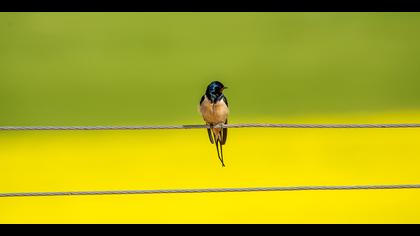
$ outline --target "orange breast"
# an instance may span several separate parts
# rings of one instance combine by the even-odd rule
[[[206,123],[213,124],[213,125],[218,124],[225,123],[227,119],[229,112],[229,110],[227,106],[222,99],[221,101],[220,101],[214,104],[213,104],[206,98],[205,98],[200,107],[200,111]]]

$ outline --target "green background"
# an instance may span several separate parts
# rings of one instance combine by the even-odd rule
[[[231,87],[226,92],[231,108],[229,123],[293,123],[420,123],[420,80],[420,13],[0,13],[0,125],[130,125],[203,124],[197,105],[208,83],[216,79]],[[403,184],[418,184],[420,179],[420,129],[232,129],[223,150],[226,168],[222,168],[215,149],[204,130],[90,131],[0,132],[0,193],[25,192],[212,188],[288,186],[321,186]],[[404,190],[275,192],[91,196],[40,198],[0,198],[0,223],[286,223],[420,223],[420,190]]]
[[[0,125],[125,125],[202,123],[198,109],[198,102],[207,84],[213,80],[221,80],[229,89],[225,92],[231,107],[230,123],[247,122],[263,122],[268,119],[280,121],[285,117],[302,116],[314,114],[369,113],[419,108],[420,90],[420,13],[0,13]]]

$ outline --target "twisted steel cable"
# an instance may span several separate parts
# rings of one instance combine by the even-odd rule
[[[269,191],[304,191],[337,190],[375,190],[398,189],[420,189],[420,184],[413,184],[411,185],[367,185],[345,186],[302,186],[280,187],[268,187],[234,188],[217,188],[195,189],[172,189],[150,190],[133,190],[111,191],[86,191],[64,192],[33,192],[11,193],[0,193],[0,198],[5,197],[19,197],[64,196],[100,195],[111,195],[144,194],[159,194],[182,193],[210,193],[233,192],[246,192]]]
[[[166,129],[194,129],[211,128],[207,125],[157,125],[155,126],[0,126],[0,131],[27,131],[54,130],[58,131],[63,130],[75,130],[73,131],[81,130],[79,131],[86,130],[143,130]],[[416,123],[412,124],[227,124],[212,126],[218,128],[420,128],[420,123]]]

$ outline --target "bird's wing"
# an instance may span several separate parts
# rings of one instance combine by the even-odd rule
[[[227,138],[228,130],[227,128],[223,128],[222,131],[222,136],[221,145],[224,145],[226,142]],[[225,124],[229,123],[228,122],[228,120],[226,120]]]
[[[228,102],[226,97],[224,96],[223,95],[223,100],[228,107]]]
[[[201,98],[199,105],[201,105],[205,98],[205,96],[204,94]]]
[[[214,144],[214,142],[211,129],[207,129],[208,134],[210,142],[213,144]]]
[[[224,145],[225,144],[227,140],[228,130],[227,128],[223,128],[222,132],[222,136],[221,145]],[[225,102],[226,106],[228,106],[228,102],[226,97],[224,95],[223,97],[223,101]],[[228,122],[228,120],[226,120],[225,123],[226,125]]]

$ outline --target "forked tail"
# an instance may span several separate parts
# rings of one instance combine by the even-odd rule
[[[223,156],[223,147],[222,149],[223,143],[223,138],[220,136],[222,135],[221,132],[218,132],[217,134],[214,132],[213,132],[215,144],[216,144],[217,154],[218,152],[218,157],[222,164],[222,167],[225,167]],[[219,150],[220,147],[220,152]]]
[[[222,164],[222,167],[226,167],[225,166],[223,158],[223,153],[222,146],[223,146],[220,142],[220,140],[216,140],[216,147],[218,155],[218,157]],[[219,150],[219,143],[220,145],[220,153]]]

